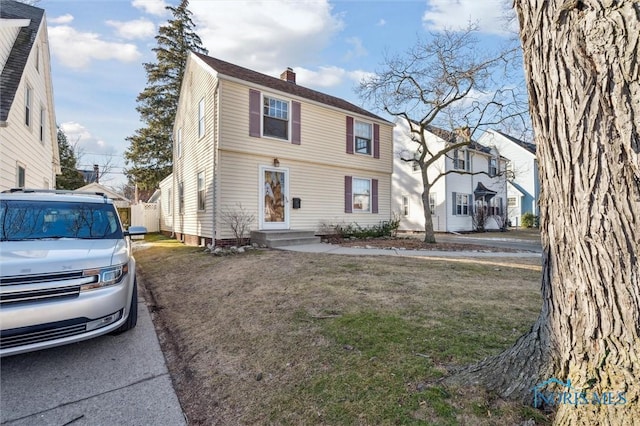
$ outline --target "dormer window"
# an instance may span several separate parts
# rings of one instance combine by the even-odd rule
[[[289,122],[289,103],[286,101],[272,97],[264,96],[263,99],[263,135],[288,140]]]
[[[493,157],[489,159],[489,165],[488,172],[491,177],[497,176],[498,173],[497,160],[495,157]]]

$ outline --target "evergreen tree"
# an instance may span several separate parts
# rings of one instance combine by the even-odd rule
[[[125,172],[130,182],[138,184],[139,188],[152,190],[158,187],[160,181],[171,173],[173,144],[171,135],[179,99],[180,89],[187,59],[190,51],[205,53],[201,40],[194,30],[195,26],[191,18],[191,13],[188,9],[188,0],[182,0],[177,7],[166,6],[173,16],[167,24],[160,27],[156,37],[157,45],[154,49],[157,61],[153,63],[145,63],[144,67],[147,74],[147,85],[137,98],[137,110],[145,127],[136,130],[135,134],[126,139],[131,143],[125,154],[127,168]]]
[[[57,128],[57,138],[62,174],[57,176],[56,181],[56,189],[74,190],[85,185],[85,183],[82,175],[77,168],[77,159],[72,146],[69,143],[66,135],[60,127]]]

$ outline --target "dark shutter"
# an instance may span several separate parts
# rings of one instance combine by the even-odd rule
[[[456,202],[457,197],[457,193],[456,192],[452,192],[452,215],[457,215]]]
[[[494,176],[493,172],[492,174],[491,160],[492,160],[490,156],[487,160],[488,162],[488,168],[487,170],[490,177]]]
[[[345,213],[352,213],[353,209],[352,192],[352,177],[350,176],[345,176],[345,189],[344,193],[345,205]]]
[[[470,159],[471,161],[470,151],[465,151],[466,158],[465,156],[466,162],[465,161],[466,166],[466,171],[470,171],[471,170]]]
[[[453,168],[456,169],[458,168],[458,151],[456,148],[453,153]]]
[[[355,153],[354,152],[353,148],[354,132],[354,121],[353,117],[346,116],[346,153],[351,154]]]
[[[372,186],[371,190],[372,194],[371,207],[371,212],[377,214],[378,212],[378,179],[372,179],[371,182],[371,186]]]
[[[260,92],[256,90],[250,89],[250,93],[249,106],[250,110],[249,125],[249,133],[251,137],[261,137],[260,130],[261,109],[260,102],[261,96]]]
[[[373,154],[374,158],[379,159],[380,157],[380,128],[379,124],[374,124],[373,127]]]
[[[301,103],[294,101],[292,101],[292,144],[301,145]]]

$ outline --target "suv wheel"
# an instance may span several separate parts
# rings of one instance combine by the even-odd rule
[[[134,328],[136,326],[137,322],[138,299],[137,292],[137,279],[134,279],[134,283],[131,301],[129,310],[129,314],[127,319],[125,323],[113,332],[113,334],[119,334]]]

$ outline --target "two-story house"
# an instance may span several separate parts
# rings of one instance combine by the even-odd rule
[[[190,244],[223,244],[235,236],[223,216],[226,212],[239,210],[240,206],[256,218],[250,229],[263,231],[300,230],[319,231],[324,224],[357,223],[362,226],[375,225],[390,219],[393,124],[347,101],[298,85],[294,71],[289,68],[276,78],[198,53],[191,53],[187,61],[174,128],[174,172],[161,183],[161,229]]]
[[[540,215],[538,203],[540,191],[540,185],[538,171],[538,165],[536,157],[536,145],[522,141],[499,131],[488,130],[477,140],[483,145],[497,149],[500,154],[510,159],[507,174],[508,179],[507,192],[507,199],[508,217],[512,226],[520,226],[522,215],[528,212],[536,216]]]
[[[433,183],[428,196],[434,232],[461,232],[477,230],[480,215],[484,221],[481,226],[485,229],[501,229],[504,224],[504,205],[507,185],[504,173],[507,161],[497,150],[482,145],[472,140],[469,144],[461,148],[449,151],[429,167],[427,171],[429,182]],[[400,231],[424,231],[425,220],[422,196],[424,190],[421,169],[417,163],[405,160],[412,159],[420,145],[411,140],[409,128],[404,120],[398,120],[394,132],[394,160],[392,210],[400,216]],[[462,140],[459,134],[430,126],[425,135],[428,150],[435,155],[451,144],[458,143]],[[476,214],[482,208],[483,215]]]
[[[55,188],[56,175],[61,173],[58,148],[48,40],[45,13],[42,9],[12,0],[0,0],[0,190],[18,187],[47,188]]]

